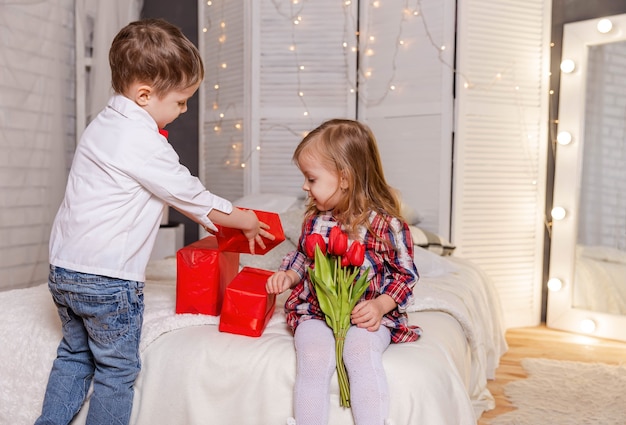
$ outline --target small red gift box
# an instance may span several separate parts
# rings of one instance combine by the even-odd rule
[[[225,289],[239,271],[239,254],[234,252],[224,252],[218,249],[218,242],[216,236],[209,236],[178,250],[177,257],[176,314],[185,313],[214,315],[216,316],[220,314]]]
[[[255,337],[261,336],[274,311],[276,298],[274,294],[267,294],[265,285],[268,278],[272,275],[270,271],[245,266],[226,289],[223,306],[220,318],[219,331]]]
[[[283,230],[279,215],[277,213],[255,210],[251,210],[254,211],[260,221],[269,225],[268,231],[276,238],[273,240],[262,238],[266,248],[264,249],[257,245],[255,247],[255,255],[262,255],[268,252],[285,240],[285,236]],[[249,243],[240,229],[229,228],[217,226],[219,231],[216,234],[220,250],[225,251],[250,254]]]

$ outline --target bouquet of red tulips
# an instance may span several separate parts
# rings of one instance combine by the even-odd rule
[[[348,247],[348,236],[337,225],[331,229],[327,246],[321,234],[310,234],[305,241],[305,249],[308,256],[314,259],[314,267],[308,270],[320,307],[324,313],[326,322],[332,329],[335,337],[336,357],[336,367],[338,375],[341,407],[350,407],[350,394],[349,383],[343,359],[343,349],[346,334],[351,324],[350,318],[352,310],[369,285],[367,279],[369,268],[356,279],[364,260],[365,248],[363,244],[355,241]]]

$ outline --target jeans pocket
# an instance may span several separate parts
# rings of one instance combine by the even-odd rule
[[[111,293],[103,294],[95,294],[75,293],[71,295],[73,310],[82,317],[87,331],[92,339],[100,343],[106,344],[115,341],[128,333],[130,326],[129,299],[128,301],[127,291],[120,288],[119,290]]]

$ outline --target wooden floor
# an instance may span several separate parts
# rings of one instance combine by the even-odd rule
[[[564,360],[590,362],[599,362],[611,364],[623,364],[626,360],[626,343],[610,340],[600,339],[549,329],[544,326],[539,327],[511,329],[505,334],[510,350],[500,359],[500,365],[496,372],[496,380],[488,382],[488,387],[496,401],[496,408],[483,414],[477,425],[488,425],[490,419],[514,409],[503,394],[503,387],[509,382],[526,378],[526,374],[520,364],[522,358],[537,357]]]

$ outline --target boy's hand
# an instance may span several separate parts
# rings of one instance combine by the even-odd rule
[[[262,237],[272,240],[276,237],[265,229],[269,229],[269,225],[263,222],[260,222],[253,210],[241,210],[246,215],[248,220],[250,220],[250,225],[242,229],[242,231],[249,242],[250,253],[255,255],[255,244],[257,244],[264,249],[265,247]]]

